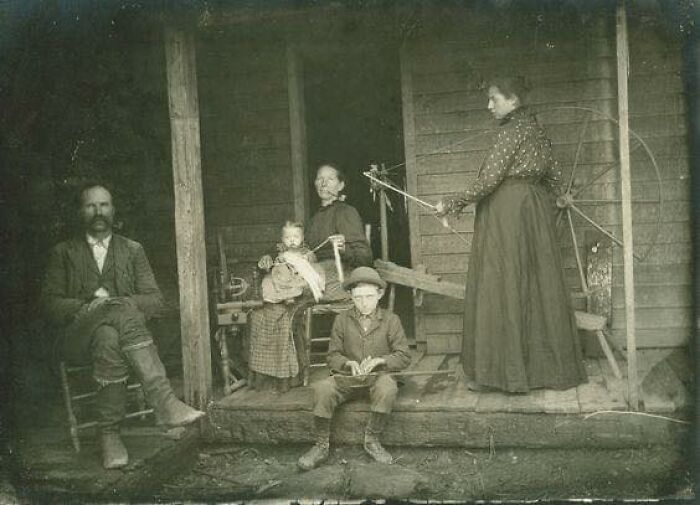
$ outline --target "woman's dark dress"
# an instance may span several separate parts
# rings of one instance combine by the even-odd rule
[[[477,179],[467,191],[445,202],[450,212],[457,212],[471,202],[477,202],[473,240],[466,285],[462,362],[466,378],[482,385],[510,392],[525,392],[533,388],[566,389],[587,381],[569,291],[565,284],[555,229],[554,189],[561,175],[552,157],[550,143],[534,118],[520,108],[504,118],[495,144],[481,168]]]

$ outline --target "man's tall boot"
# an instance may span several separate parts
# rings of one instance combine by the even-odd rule
[[[330,432],[331,420],[322,417],[314,416],[314,433],[315,443],[312,448],[299,458],[298,463],[299,468],[306,471],[314,468],[327,459],[329,455]]]
[[[371,412],[369,421],[365,429],[364,442],[364,450],[376,461],[385,464],[391,464],[393,460],[391,454],[384,449],[379,440],[386,424],[387,414]]]
[[[127,391],[126,382],[103,385],[98,389],[95,404],[99,426],[99,433],[103,464],[104,468],[109,469],[121,468],[128,464],[128,453],[121,439],[119,431],[119,424],[125,416]]]
[[[143,347],[126,351],[125,355],[142,384],[147,401],[154,411],[157,424],[172,427],[186,425],[192,423],[206,414],[189,406],[179,400],[172,390],[163,365],[155,347],[153,344]]]

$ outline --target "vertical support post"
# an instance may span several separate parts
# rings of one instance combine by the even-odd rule
[[[400,54],[402,109],[406,167],[406,191],[414,195],[418,195],[418,172],[416,152],[416,143],[415,120],[413,88],[412,55],[409,46],[405,44],[401,47]],[[419,223],[419,213],[416,205],[408,205],[408,211],[410,244],[411,252],[411,265],[413,269],[419,268],[422,256]],[[419,308],[419,300],[416,296],[414,291],[414,313],[416,342],[424,341],[425,336],[424,319]]]
[[[617,72],[618,94],[619,146],[619,152],[621,172],[621,185],[623,241],[624,277],[625,305],[628,361],[628,402],[631,410],[638,410],[639,404],[637,368],[635,311],[634,275],[633,268],[633,240],[631,194],[631,175],[630,170],[628,88],[629,61],[627,22],[625,0],[618,0],[616,25],[617,41]]]
[[[380,218],[381,252],[382,261],[389,261],[388,227],[387,211],[388,203],[385,189],[381,186],[380,191]],[[389,289],[388,309],[393,312],[395,305],[395,285],[392,283]]]
[[[291,152],[293,193],[294,197],[294,216],[297,221],[304,222],[307,216],[308,203],[307,178],[307,141],[305,119],[305,107],[303,77],[303,62],[298,48],[291,46],[287,46],[287,70]]]
[[[387,218],[387,198],[385,190],[381,187],[380,192],[380,218],[381,252],[382,261],[389,261],[388,229]]]
[[[178,28],[165,27],[165,50],[171,133],[175,210],[176,241],[180,302],[181,331],[185,393],[185,400],[199,408],[205,408],[211,396],[212,388],[205,240],[203,194],[201,172],[200,130],[196,70],[194,35]]]

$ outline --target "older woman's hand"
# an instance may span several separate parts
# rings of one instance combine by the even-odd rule
[[[258,268],[259,268],[266,271],[271,269],[273,265],[273,260],[271,256],[269,255],[265,255],[260,258],[260,259],[258,263]]]
[[[339,250],[344,250],[345,246],[345,236],[342,234],[335,234],[337,235],[333,235],[329,236],[329,240],[338,247]]]

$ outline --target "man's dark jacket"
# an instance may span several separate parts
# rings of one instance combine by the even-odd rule
[[[93,299],[95,291],[100,287],[106,288],[112,297],[125,297],[134,302],[147,318],[153,316],[162,306],[162,296],[142,246],[137,242],[113,233],[109,246],[101,274],[85,236],[78,237],[59,243],[51,252],[43,285],[41,302],[42,312],[47,322],[56,327],[64,327],[70,323],[83,305]]]

